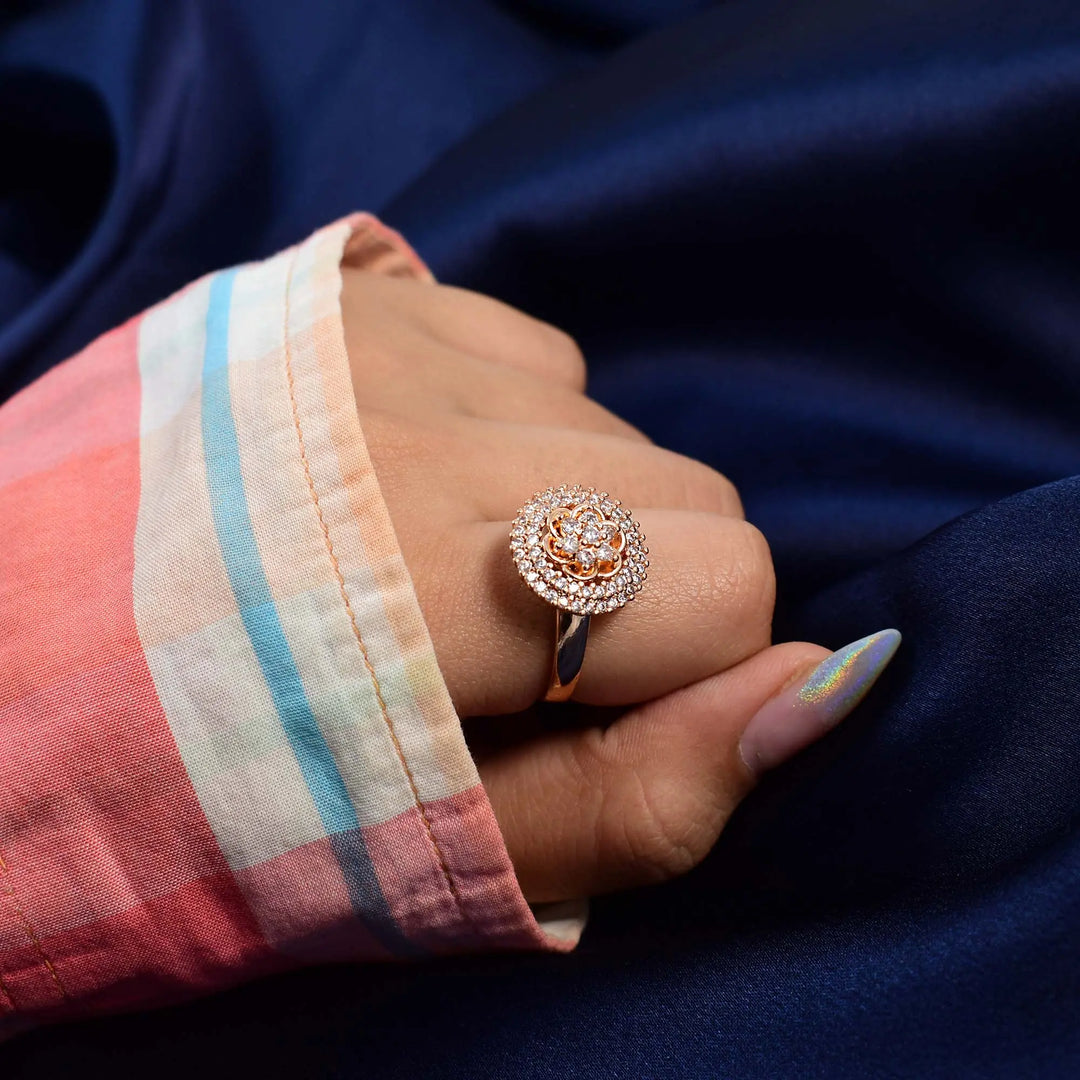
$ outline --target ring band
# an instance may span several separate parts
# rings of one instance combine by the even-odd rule
[[[582,668],[591,620],[591,616],[556,609],[556,627],[555,648],[549,685],[544,697],[544,701],[557,702],[568,700],[572,695]]]
[[[511,526],[510,551],[523,581],[542,599],[556,607],[556,633],[552,669],[545,701],[565,701],[571,696],[581,671],[592,616],[613,611],[632,601],[644,584],[649,563],[644,535],[629,511],[605,492],[578,485],[565,485],[537,493],[522,507]]]

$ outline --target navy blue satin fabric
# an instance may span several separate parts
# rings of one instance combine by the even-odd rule
[[[887,625],[902,629],[906,644],[865,705],[838,731],[774,775],[745,802],[705,866],[671,886],[599,900],[581,950],[571,957],[479,958],[413,968],[304,971],[180,1009],[36,1034],[2,1051],[7,1076],[192,1074],[415,1077],[1073,1077],[1080,1074],[1080,57],[1080,8],[1071,0],[725,0],[457,0],[273,3],[263,0],[88,0],[82,3],[22,3],[0,19],[0,398],[101,332],[209,268],[267,254],[350,208],[371,208],[408,235],[442,279],[490,292],[571,330],[590,358],[592,393],[658,439],[729,473],[774,547],[782,596],[776,634],[838,645]]]

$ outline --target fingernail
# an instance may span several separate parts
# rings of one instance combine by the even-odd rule
[[[754,773],[759,774],[778,766],[840,722],[856,707],[892,659],[901,641],[901,634],[896,629],[886,629],[856,641],[835,652],[816,667],[804,683],[787,688],[764,705],[752,718],[744,731],[739,748],[743,760]]]

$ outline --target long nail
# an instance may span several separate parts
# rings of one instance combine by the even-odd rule
[[[804,683],[787,688],[769,701],[753,716],[743,733],[739,748],[743,760],[754,773],[759,774],[774,768],[823,735],[847,716],[863,698],[893,657],[901,641],[901,634],[895,629],[886,629],[856,641],[835,652],[816,667]]]

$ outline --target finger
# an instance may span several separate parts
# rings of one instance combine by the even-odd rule
[[[593,432],[651,445],[651,441],[642,431],[577,390],[560,382],[532,372],[496,364],[486,360],[471,358],[466,375],[458,380],[456,395],[459,413],[468,417],[506,423]]]
[[[564,382],[466,353],[429,337],[413,326],[400,322],[385,331],[366,349],[359,401],[364,405],[404,415],[415,415],[418,410],[518,424],[539,425],[607,434],[646,443],[650,441],[641,431]],[[363,348],[358,341],[353,348],[357,353]]]
[[[743,510],[737,489],[726,477],[704,464],[662,448],[609,435],[459,418],[453,420],[414,408],[406,411],[368,404],[359,407],[360,420],[377,475],[403,543],[410,532],[409,506],[423,510],[426,523],[435,517],[448,523],[510,519],[533,492],[567,480],[568,469],[581,474],[581,481],[610,492],[632,508],[652,507],[701,511],[742,518]],[[426,480],[434,471],[443,481],[434,490]]]
[[[453,286],[440,286],[435,297],[417,307],[414,316],[433,335],[452,347],[501,365],[522,370],[582,393],[586,387],[586,365],[582,352],[572,337],[562,330],[491,297]]]
[[[505,476],[518,476],[515,497],[524,498],[533,491],[536,471],[513,447],[497,446],[479,436],[477,431],[488,422],[447,417],[447,413],[425,409],[411,402],[397,409],[391,401],[370,399],[357,408],[368,451],[409,567],[417,576],[426,562],[433,521],[438,521],[441,531],[491,518],[493,503],[489,485],[508,486]],[[721,477],[718,484],[702,478],[699,508],[719,507],[733,515],[742,510],[733,487]],[[579,440],[584,432],[562,432],[563,437]],[[518,508],[504,509],[498,517],[510,517]],[[431,476],[440,478],[433,486]]]
[[[738,663],[768,645],[775,583],[767,544],[757,529],[741,520],[710,514],[657,510],[638,514],[651,551],[648,582],[632,603],[619,611],[593,617],[583,669],[574,699],[596,705],[622,705],[651,699]],[[508,525],[487,523],[454,530],[435,553],[436,562],[413,576],[447,685],[460,716],[516,713],[541,697],[548,686],[555,631],[555,609],[535,595],[519,576],[508,551]]]
[[[697,460],[655,445],[595,432],[568,432],[555,427],[521,425],[489,420],[475,422],[462,430],[469,456],[479,462],[501,461],[498,475],[476,489],[476,503],[482,514],[492,520],[514,516],[529,493],[561,483],[576,482],[611,492],[628,506],[694,510],[743,517],[743,507],[736,488],[722,473]]]
[[[792,643],[769,648],[732,669],[630,711],[606,729],[563,730],[478,760],[479,770],[523,890],[530,903],[567,899],[663,880],[689,870],[709,852],[734,809],[753,786],[760,772],[747,764],[740,749],[765,722],[780,753],[767,758],[775,766],[822,735],[847,715],[889,662],[900,640],[896,631],[884,631],[832,655],[816,644]]]
[[[453,349],[505,366],[530,372],[582,392],[585,385],[585,363],[580,349],[567,333],[495,299],[465,289],[369,274],[364,276],[361,286],[347,291],[344,301],[357,326],[362,326],[372,318],[410,324],[429,339],[439,341]]]

